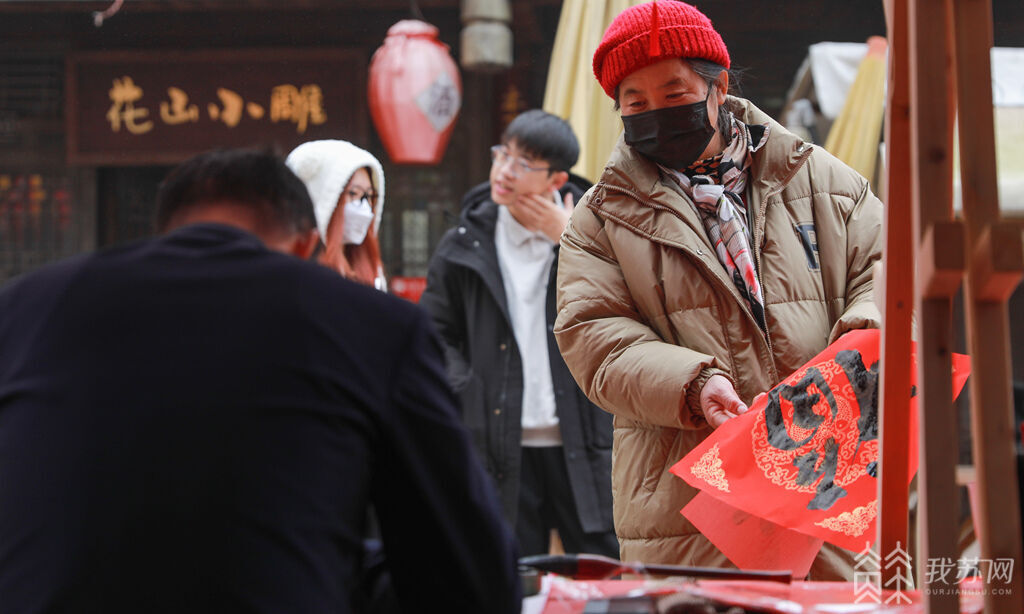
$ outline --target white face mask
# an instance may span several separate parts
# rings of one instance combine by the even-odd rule
[[[350,201],[344,205],[344,219],[343,240],[345,244],[359,245],[363,243],[370,227],[374,220],[374,214],[371,206],[366,198],[356,201]]]

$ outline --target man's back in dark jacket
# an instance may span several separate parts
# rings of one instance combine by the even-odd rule
[[[40,612],[346,612],[356,579],[367,504],[375,506],[395,585],[406,608],[434,599],[458,611],[518,611],[513,547],[490,485],[471,452],[444,379],[439,347],[423,313],[413,306],[345,280],[325,268],[270,251],[254,236],[225,225],[192,225],[153,240],[65,262],[11,283],[0,296],[0,612],[18,614]]]

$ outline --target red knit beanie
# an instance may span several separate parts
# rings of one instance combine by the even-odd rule
[[[708,18],[691,4],[673,0],[656,0],[626,9],[615,18],[606,31],[593,57],[593,71],[605,92],[613,99],[615,89],[627,75],[639,69],[662,60],[673,57],[705,59],[729,68],[730,60],[726,46]]]

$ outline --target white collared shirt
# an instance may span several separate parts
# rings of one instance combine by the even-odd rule
[[[549,276],[554,257],[554,243],[542,233],[529,230],[516,221],[506,207],[500,205],[495,230],[495,245],[513,331],[521,358],[524,382],[522,408],[523,446],[540,447],[561,445],[550,364],[545,306]]]

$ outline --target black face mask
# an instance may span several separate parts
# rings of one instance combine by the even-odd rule
[[[715,134],[715,128],[711,125],[708,115],[706,100],[686,105],[673,106],[622,117],[625,131],[625,142],[650,159],[672,169],[682,169],[697,161]]]

